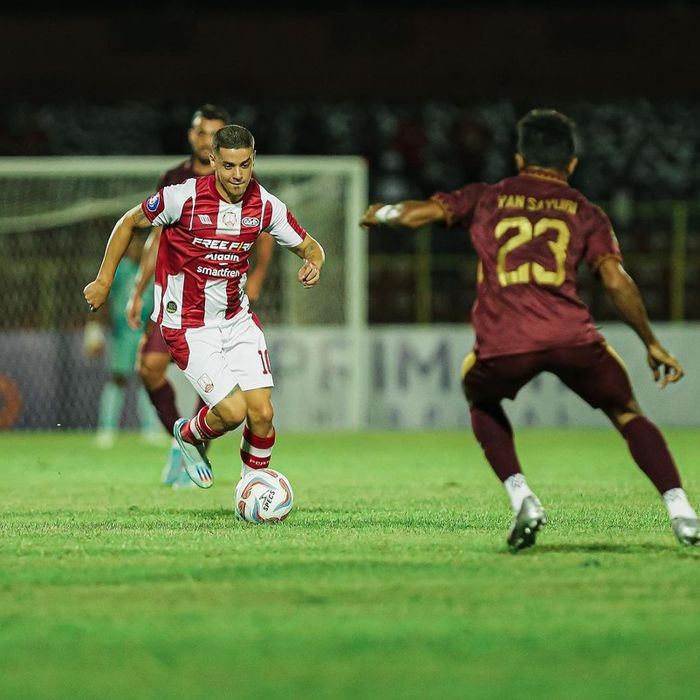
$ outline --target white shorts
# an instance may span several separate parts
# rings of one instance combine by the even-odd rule
[[[243,391],[274,386],[265,338],[255,315],[246,310],[216,326],[209,326],[193,329],[171,329],[162,327],[162,332],[173,359],[183,372],[204,402],[211,407],[215,406],[238,386]]]

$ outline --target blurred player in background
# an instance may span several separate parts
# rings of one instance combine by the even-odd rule
[[[172,357],[156,323],[150,321],[147,325],[138,351],[137,370],[167,434],[172,436],[175,422],[179,416],[176,405],[174,388],[165,375]],[[204,104],[194,112],[188,132],[188,140],[191,150],[191,157],[164,173],[157,183],[157,190],[169,185],[180,184],[190,178],[213,174],[213,170],[209,158],[214,133],[231,121],[228,112],[221,107],[211,104]],[[154,227],[145,245],[140,265],[127,306],[127,317],[131,328],[140,328],[144,292],[152,280],[161,233],[161,227]],[[246,292],[252,303],[258,299],[271,257],[273,248],[272,238],[266,234],[259,239],[254,258],[255,265],[247,280]],[[176,441],[173,437],[169,457],[161,477],[161,482],[166,485],[189,486],[193,483],[184,470],[182,453]]]
[[[506,398],[514,399],[520,389],[539,373],[549,371],[592,406],[603,410],[628,444],[632,457],[662,495],[676,536],[683,544],[700,545],[700,523],[684,492],[674,461],[659,429],[641,413],[623,363],[597,330],[587,308],[577,295],[576,278],[578,266],[584,259],[597,275],[617,312],[642,340],[653,375],[663,388],[684,375],[679,362],[662,346],[653,333],[638,288],[622,266],[622,255],[607,215],[567,183],[577,164],[575,125],[566,116],[551,110],[533,110],[518,123],[517,175],[492,185],[477,182],[452,192],[438,192],[426,201],[404,201],[394,205],[376,204],[369,207],[361,221],[365,226],[385,225],[417,229],[435,222],[468,231],[479,258],[477,298],[471,313],[477,343],[463,365],[463,387],[469,404],[473,431],[495,473],[504,484],[515,514],[507,540],[513,551],[533,545],[537,531],[546,523],[545,511],[525,480],[515,451],[513,431],[500,402]]]
[[[96,318],[92,318],[86,323],[83,343],[85,354],[93,358],[102,356],[109,345],[109,358],[110,376],[102,390],[99,403],[96,443],[99,447],[108,448],[112,446],[120,424],[129,379],[134,373],[134,366],[141,334],[128,326],[123,311],[136,275],[144,243],[144,236],[139,236],[132,240],[116,272],[109,308],[104,307]],[[144,437],[150,441],[158,436],[157,417],[143,388],[139,387],[137,394],[137,408],[139,421]],[[152,303],[142,308],[142,321],[146,321],[152,310]]]
[[[191,420],[178,419],[173,432],[185,457],[189,477],[201,488],[212,486],[213,476],[203,445],[204,441],[215,439],[245,422],[240,448],[241,472],[268,467],[275,439],[271,398],[272,374],[265,338],[256,315],[251,312],[245,286],[250,251],[263,231],[269,231],[278,244],[288,248],[304,261],[296,277],[305,288],[317,285],[324,260],[323,247],[301,227],[283,202],[266,190],[253,177],[255,146],[253,135],[243,126],[228,125],[215,133],[210,158],[215,174],[164,188],[120,218],[111,234],[97,278],[85,287],[84,295],[93,312],[105,302],[112,286],[115,270],[137,228],[164,226],[156,266],[156,306],[152,318],[157,320],[172,356],[206,405]]]

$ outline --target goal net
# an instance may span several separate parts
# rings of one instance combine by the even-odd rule
[[[89,360],[82,353],[83,328],[88,317],[81,290],[97,271],[109,233],[118,217],[153,192],[159,175],[179,162],[178,158],[148,157],[58,157],[50,158],[0,158],[0,290],[4,311],[0,318],[0,428],[89,429],[95,426],[98,395],[107,372],[104,361]],[[268,336],[277,388],[274,396],[291,428],[311,428],[316,416],[331,428],[359,427],[366,410],[364,393],[364,344],[367,313],[365,235],[357,224],[367,202],[367,169],[363,159],[352,157],[257,157],[256,176],[264,186],[287,203],[302,225],[322,243],[328,255],[320,286],[306,291],[295,280],[301,260],[276,246],[260,300],[254,305]],[[297,382],[309,380],[309,362],[321,363],[313,382],[328,385],[329,396],[315,406],[309,396],[294,397],[302,388]],[[340,362],[329,361],[328,348],[344,345]],[[122,425],[131,428],[128,410]]]

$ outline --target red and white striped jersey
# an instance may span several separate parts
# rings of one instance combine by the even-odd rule
[[[283,247],[294,247],[302,243],[307,234],[284,204],[252,178],[242,201],[230,204],[216,190],[215,175],[187,179],[184,183],[164,187],[141,204],[142,211],[154,226],[163,226],[156,264],[153,320],[166,328],[179,329],[216,325],[248,308],[248,300],[244,290],[251,249],[261,232],[268,231]]]

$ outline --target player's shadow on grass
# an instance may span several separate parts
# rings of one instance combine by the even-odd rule
[[[678,546],[672,542],[668,544],[652,543],[630,543],[626,544],[608,543],[573,543],[551,544],[538,544],[530,550],[525,550],[517,554],[524,554],[530,551],[535,553],[606,553],[635,555],[645,552],[671,552],[686,553]]]
[[[223,518],[231,518],[235,519],[233,508],[221,508],[215,509],[205,508],[199,509],[195,508],[183,510],[181,509],[173,509],[174,514],[184,515],[198,520],[211,521],[217,521]]]
[[[384,530],[394,532],[403,530],[408,532],[431,532],[440,533],[476,530],[481,531],[483,527],[482,523],[474,524],[465,516],[449,518],[436,519],[431,513],[401,514],[383,511],[370,512],[362,514],[342,509],[303,508],[294,513],[281,527],[290,527],[296,529],[330,531],[366,530],[374,532]],[[191,508],[187,509],[171,509],[172,514],[186,521],[190,520],[205,525],[214,525],[225,524],[231,521],[238,522],[232,508],[202,509]]]

